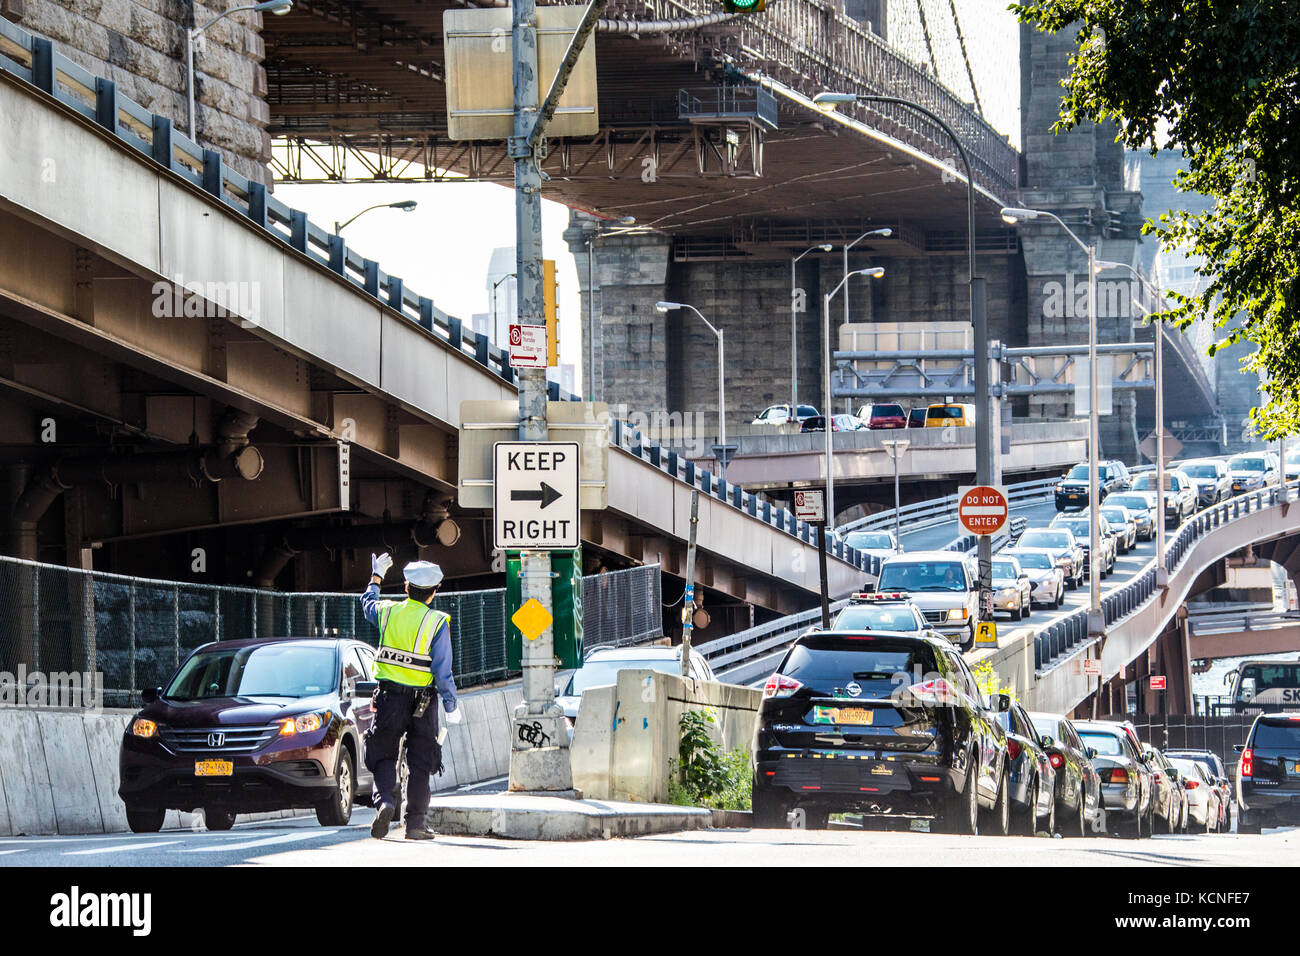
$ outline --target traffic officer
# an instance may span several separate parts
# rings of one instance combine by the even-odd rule
[[[459,724],[462,716],[457,706],[457,693],[453,678],[449,615],[430,606],[444,575],[438,565],[422,560],[404,566],[406,601],[380,601],[379,586],[393,562],[390,554],[372,555],[372,577],[361,599],[364,618],[380,629],[380,643],[374,670],[379,686],[374,698],[374,723],[366,738],[365,763],[373,775],[378,811],[370,832],[374,838],[384,839],[393,820],[396,802],[397,762],[402,735],[406,736],[408,769],[405,839],[426,840],[435,837],[425,824],[430,796],[430,775],[441,770],[441,748],[438,741],[438,709],[433,698],[436,693],[442,700],[449,724]]]

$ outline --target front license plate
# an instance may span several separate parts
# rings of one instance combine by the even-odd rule
[[[195,776],[208,777],[233,776],[233,762],[226,760],[200,760],[195,762]]]
[[[840,725],[872,725],[874,713],[871,708],[861,708],[850,707],[839,709],[837,717]]]
[[[1078,495],[1070,495],[1070,500],[1072,501],[1076,501],[1080,498],[1079,497]]]

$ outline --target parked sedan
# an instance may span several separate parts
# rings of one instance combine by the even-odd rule
[[[1023,835],[1034,836],[1041,822],[1048,835],[1056,833],[1056,773],[1033,722],[1020,704],[1013,701],[1009,710],[998,713],[998,719],[1007,736],[1010,796],[1014,830]]]
[[[1154,492],[1136,491],[1127,491],[1112,495],[1107,500],[1106,505],[1123,507],[1127,509],[1136,526],[1137,537],[1145,541],[1151,541],[1156,535],[1156,500]]]
[[[1047,607],[1061,607],[1064,601],[1065,579],[1064,572],[1056,564],[1050,551],[1043,549],[1018,548],[1001,551],[1001,555],[1015,558],[1028,576],[1031,587],[1031,603]]]
[[[830,416],[833,432],[847,432],[865,430],[868,425],[855,416],[848,414],[837,414]],[[825,432],[825,416],[810,416],[802,421],[800,431],[805,433],[810,432]]]
[[[1110,525],[1114,536],[1118,553],[1127,554],[1136,545],[1137,535],[1137,525],[1136,520],[1130,512],[1123,506],[1113,505],[1109,502],[1099,510]]]
[[[203,809],[208,830],[229,830],[239,813],[313,807],[322,826],[344,826],[349,822],[356,796],[370,793],[373,782],[364,765],[363,741],[373,722],[371,667],[375,654],[368,645],[348,639],[292,639],[236,640],[204,644],[189,655],[165,687],[145,690],[146,706],[129,722],[120,747],[120,793],[132,832],[158,832],[169,808],[188,812]]]
[[[1232,496],[1232,483],[1226,464],[1218,459],[1208,458],[1179,463],[1175,467],[1191,478],[1196,488],[1197,502],[1198,508],[1207,507]]]
[[[1170,761],[1180,774],[1183,790],[1188,803],[1188,829],[1193,828],[1200,832],[1209,833],[1219,828],[1219,823],[1223,815],[1221,795],[1201,764],[1188,758],[1172,757]]]
[[[1098,721],[1080,721],[1076,725],[1081,741],[1097,752],[1092,761],[1100,777],[1103,807],[1106,811],[1108,828],[1135,838],[1150,836],[1153,828],[1154,814],[1151,773],[1125,728],[1120,724]]]
[[[1179,780],[1179,773],[1160,751],[1153,749],[1147,752],[1147,763],[1152,775],[1153,801],[1153,833],[1158,823],[1166,833],[1175,833],[1185,829],[1188,814],[1187,799]]]
[[[1036,731],[1040,734],[1040,742],[1056,774],[1055,801],[1059,831],[1065,835],[1080,837],[1088,835],[1101,814],[1100,778],[1091,761],[1097,752],[1082,742],[1072,722],[1063,715],[1046,713],[1030,713],[1030,718]]]
[[[1208,750],[1184,750],[1166,751],[1166,756],[1172,758],[1189,759],[1201,765],[1207,778],[1219,793],[1223,816],[1220,828],[1229,832],[1232,828],[1235,797],[1233,785],[1223,761],[1218,754]]]
[[[992,562],[992,584],[994,599],[994,611],[1008,611],[1014,620],[1029,618],[1031,611],[1032,595],[1032,586],[1029,576],[1022,568],[1016,558],[999,555]]]

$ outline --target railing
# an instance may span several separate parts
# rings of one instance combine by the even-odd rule
[[[820,622],[821,608],[814,609],[787,616],[716,640],[699,649],[720,679],[730,683],[748,683],[759,677],[766,677],[770,671],[762,672],[765,659],[779,655],[797,637]],[[847,600],[833,602],[830,609],[834,614],[848,604]]]
[[[685,89],[678,90],[678,118],[688,120],[749,120],[758,121],[770,129],[778,128],[778,106],[775,96],[768,90],[756,85],[746,84],[725,84],[714,88],[708,93],[698,96]]]
[[[1293,499],[1300,483],[1293,481],[1280,489],[1275,486],[1218,503],[1196,513],[1181,525],[1167,542],[1165,554],[1152,559],[1144,569],[1124,586],[1111,592],[1101,602],[1105,626],[1109,626],[1130,615],[1156,594],[1156,559],[1161,558],[1168,573],[1175,571],[1194,544],[1207,533],[1239,518]],[[1087,610],[1083,609],[1039,631],[1034,638],[1035,669],[1039,675],[1048,671],[1060,660],[1091,640],[1088,632]]]
[[[938,499],[902,506],[898,511],[898,523],[909,531],[917,531],[956,519],[958,499],[955,494]],[[1009,503],[1012,507],[1040,502],[1048,499],[1060,478],[1050,478],[1019,483],[1007,486]],[[836,532],[843,534],[858,530],[892,530],[895,522],[894,508],[859,518],[838,527]]]
[[[0,18],[0,69],[24,80],[105,129],[127,145],[222,202],[284,244],[330,270],[393,311],[426,329],[455,351],[470,358],[511,385],[516,380],[506,351],[492,345],[487,337],[464,328],[461,321],[438,309],[431,300],[410,290],[399,277],[387,275],[377,263],[348,248],[344,240],[309,221],[305,212],[293,209],[271,196],[263,184],[254,182],[227,168],[219,151],[202,148],[174,128],[169,118],[154,114],[119,93],[113,81],[94,76],[60,53],[50,41],[30,34],[6,20]],[[814,528],[796,521],[792,513],[677,459],[676,455],[642,439],[616,422],[611,440],[650,463],[806,543],[816,543]],[[832,541],[831,554],[860,568],[870,567],[865,556]],[[581,401],[552,382],[547,385],[551,401]]]

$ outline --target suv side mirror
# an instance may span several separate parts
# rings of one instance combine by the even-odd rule
[[[1142,754],[1143,763],[1151,764],[1156,763],[1156,755],[1154,751],[1148,750]]]
[[[1045,749],[1052,749],[1057,745],[1054,739],[1051,735],[1045,734],[1040,737],[1039,744]]]
[[[1009,694],[1001,693],[996,696],[996,711],[1000,713],[1010,712],[1013,701]]]
[[[1234,744],[1233,747],[1234,752],[1239,753],[1244,752],[1245,746],[1244,744]]]
[[[370,698],[374,696],[379,686],[378,681],[369,681],[359,680],[355,682],[354,696],[362,698]]]
[[[1094,759],[1098,756],[1098,752],[1095,748],[1091,747],[1087,747],[1085,751],[1086,756],[1090,760]]]
[[[161,694],[161,687],[144,688],[141,693],[142,698],[145,703],[151,703],[157,700]]]

